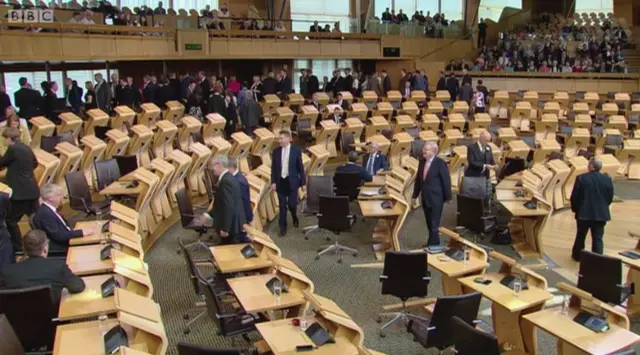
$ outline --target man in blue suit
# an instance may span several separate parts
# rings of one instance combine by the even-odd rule
[[[375,175],[385,170],[389,170],[389,165],[387,157],[383,154],[380,151],[378,143],[372,140],[369,144],[370,149],[369,153],[364,155],[363,160],[363,165],[367,172],[371,175]]]
[[[361,184],[364,182],[370,182],[373,180],[373,176],[363,167],[357,164],[358,157],[358,153],[354,151],[350,151],[348,154],[348,162],[345,164],[336,168],[336,172],[345,173],[351,173],[356,172],[360,174]]]
[[[36,228],[44,231],[49,239],[49,249],[51,253],[66,254],[69,246],[70,239],[93,235],[98,231],[92,228],[87,228],[80,230],[74,230],[67,222],[57,211],[63,201],[64,197],[62,189],[59,185],[52,184],[48,184],[43,187],[41,194],[42,203],[36,211],[33,219]]]
[[[601,174],[602,162],[599,158],[594,158],[589,161],[588,168],[589,172],[578,176],[574,185],[571,196],[571,208],[575,215],[577,227],[576,236],[572,250],[572,259],[576,261],[580,261],[580,255],[585,246],[585,240],[587,232],[591,229],[592,245],[592,252],[600,254],[603,254],[603,243],[604,229],[607,222],[611,219],[610,212],[610,204],[612,203],[614,195],[614,188],[611,177]]]
[[[242,202],[247,224],[251,223],[253,219],[253,214],[251,205],[250,194],[250,187],[248,181],[244,175],[238,170],[237,161],[235,158],[230,157],[228,158],[229,166],[229,172],[235,177],[239,184],[242,196]]]
[[[413,193],[413,199],[416,199],[421,194],[421,203],[425,217],[429,234],[427,246],[440,245],[439,233],[438,231],[443,209],[444,202],[451,200],[451,185],[449,169],[445,161],[438,157],[438,147],[435,142],[430,141],[425,143],[422,150],[423,156],[419,163],[418,170]]]
[[[296,213],[298,194],[298,188],[306,184],[306,180],[302,158],[302,153],[300,148],[291,144],[291,133],[288,131],[280,131],[279,138],[280,147],[276,148],[272,153],[271,176],[271,190],[277,192],[279,204],[279,216],[280,236],[286,235],[287,221],[287,206],[291,213],[294,227],[298,227],[299,223]]]

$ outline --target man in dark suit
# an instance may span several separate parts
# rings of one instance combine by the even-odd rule
[[[46,184],[41,191],[41,197],[42,203],[36,211],[33,220],[35,227],[45,232],[50,242],[50,251],[60,254],[66,254],[69,246],[70,239],[93,235],[97,232],[90,228],[79,230],[74,230],[60,214],[57,210],[61,206],[64,199],[63,189],[58,185],[52,184]]]
[[[451,101],[455,101],[458,96],[459,90],[459,83],[453,72],[449,74],[449,76],[446,81],[446,90],[449,92]]]
[[[351,73],[351,68],[345,68],[344,70],[345,74],[344,81],[344,90],[347,91],[351,91],[353,85],[354,79]]]
[[[337,97],[336,104],[340,106],[344,111],[349,110],[349,106],[348,102],[343,99],[343,96],[341,92],[340,91],[337,95]]]
[[[213,226],[220,236],[223,244],[235,244],[248,242],[243,226],[247,221],[243,207],[241,187],[237,180],[229,171],[229,162],[227,156],[220,156],[213,159],[210,164],[213,171],[218,178],[216,197],[212,208],[204,215],[213,219]]]
[[[602,163],[600,159],[596,158],[592,158],[589,162],[587,173],[578,176],[574,185],[571,196],[571,207],[572,211],[575,215],[577,227],[576,238],[572,250],[572,259],[576,261],[580,261],[580,254],[585,246],[585,240],[587,232],[591,229],[592,245],[592,252],[602,254],[603,252],[603,239],[605,224],[611,219],[609,207],[613,200],[614,194],[614,186],[610,177],[601,173]]]
[[[344,118],[343,118],[341,109],[339,107],[335,107],[332,116],[329,118],[331,119],[336,123],[341,126],[344,121]]]
[[[382,83],[383,93],[386,97],[387,92],[391,90],[391,83],[390,76],[389,78],[387,71],[383,69],[381,73],[383,80],[382,78]]]
[[[274,78],[274,74],[273,72],[269,72],[266,78],[263,80],[262,85],[263,90],[262,94],[265,95],[271,94],[275,94],[277,93],[278,81]]]
[[[451,200],[451,185],[449,169],[445,161],[438,157],[438,145],[434,142],[430,141],[425,143],[422,150],[423,156],[419,163],[417,175],[413,193],[413,199],[416,199],[421,194],[421,203],[425,217],[429,234],[427,246],[440,245],[439,233],[438,231],[443,210],[444,202]]]
[[[197,76],[202,94],[203,99],[202,106],[205,107],[207,106],[207,103],[212,91],[212,85],[215,83],[210,83],[206,76],[205,72],[203,71],[199,71]]]
[[[10,234],[14,252],[21,253],[22,249],[22,239],[17,223],[23,216],[32,214],[35,209],[37,200],[40,196],[38,185],[33,172],[36,165],[36,159],[30,147],[24,144],[20,140],[21,133],[18,128],[10,127],[3,131],[2,136],[8,148],[5,154],[0,160],[0,169],[6,168],[6,184],[12,189],[11,202],[11,208],[6,220],[7,228]]]
[[[112,97],[111,96],[111,89],[108,83],[103,79],[102,75],[98,73],[94,75],[96,83],[94,88],[95,94],[95,98],[98,108],[105,112],[105,113],[109,113],[110,111]]]
[[[120,89],[117,91],[119,95],[116,100],[119,105],[124,105],[133,108],[135,100],[135,95],[134,91],[132,87],[128,85],[126,78],[120,78]]]
[[[301,149],[291,144],[291,132],[282,130],[279,135],[279,140],[280,146],[272,151],[271,178],[271,190],[277,192],[279,204],[279,216],[280,236],[286,235],[287,221],[287,206],[291,213],[294,227],[298,228],[299,222],[296,213],[298,194],[298,188],[306,184],[306,179],[302,160]]]
[[[262,112],[260,105],[254,100],[254,96],[251,91],[247,90],[245,94],[246,95],[245,99],[243,103],[240,107],[239,112],[240,118],[245,132],[248,136],[253,137],[254,135],[254,130],[259,126],[259,122]]]
[[[439,91],[443,90],[447,90],[446,82],[446,78],[445,77],[444,72],[440,71],[440,75],[439,79],[437,83],[436,90]]]
[[[313,25],[311,26],[310,27],[309,32],[322,32],[322,28],[318,23],[318,21],[314,21]]]
[[[281,70],[280,73],[279,90],[278,95],[280,95],[281,99],[286,98],[286,96],[290,94],[292,91],[292,82],[290,78],[288,76],[285,70]]]
[[[491,141],[491,134],[484,129],[480,134],[477,142],[467,146],[467,152],[468,166],[465,171],[464,176],[467,177],[485,177],[486,195],[484,199],[490,202],[493,193],[490,178],[490,171],[496,169],[496,165],[491,147],[487,144]]]
[[[319,91],[319,81],[317,77],[318,76],[313,75],[311,69],[307,69],[307,74],[309,78],[308,86],[309,94],[312,96],[317,92]]]
[[[347,163],[336,168],[336,172],[345,173],[359,173],[361,182],[362,185],[365,182],[371,182],[373,179],[373,177],[364,167],[357,164],[358,157],[358,153],[354,151],[350,151],[348,154],[348,161]]]
[[[253,219],[253,213],[251,205],[250,192],[250,187],[247,179],[238,169],[238,165],[236,159],[232,157],[228,158],[229,162],[229,171],[235,178],[239,184],[242,196],[242,202],[243,208],[245,215],[247,224],[251,223]]]
[[[83,280],[72,272],[64,261],[47,258],[49,250],[49,244],[45,232],[38,230],[31,230],[24,235],[23,241],[27,258],[19,263],[7,265],[0,270],[0,288],[16,289],[47,285],[51,285],[52,295],[52,300],[57,309],[63,288],[66,288],[69,292],[73,294],[82,292],[85,288],[85,284]]]
[[[386,170],[389,170],[389,165],[388,160],[386,156],[380,152],[378,143],[372,140],[369,144],[369,153],[365,154],[363,158],[363,165],[369,174],[374,175]]]
[[[27,119],[40,115],[40,109],[42,105],[42,96],[39,91],[32,89],[26,78],[23,77],[19,79],[19,84],[21,88],[14,93],[14,103],[19,109],[19,117]]]

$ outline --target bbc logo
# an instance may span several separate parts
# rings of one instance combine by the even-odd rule
[[[8,23],[54,23],[54,10],[50,9],[27,9],[25,10],[10,10],[8,13]]]

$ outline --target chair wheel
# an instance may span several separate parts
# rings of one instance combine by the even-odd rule
[[[382,319],[379,315],[376,320],[377,323],[381,323],[382,321]]]
[[[190,329],[189,328],[185,328],[184,330],[183,328],[183,334],[188,334],[190,333]]]
[[[337,262],[341,264],[343,261],[342,259],[338,259]]]
[[[386,337],[385,333],[381,331],[379,334],[380,337],[382,338]]]
[[[304,237],[305,240],[309,240],[309,237],[307,236]]]
[[[358,255],[357,251],[356,253],[353,253],[352,255],[353,257],[357,257]]]
[[[183,317],[184,320],[188,320],[190,318],[189,315],[190,314],[184,314]]]
[[[319,260],[320,258],[319,254],[318,256],[315,257],[315,260]]]
[[[180,255],[181,254],[181,250],[179,248],[177,251],[176,249],[176,254]]]
[[[326,241],[330,242],[332,240],[330,239],[332,238],[328,237],[327,236]]]

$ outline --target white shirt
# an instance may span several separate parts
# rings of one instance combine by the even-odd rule
[[[484,147],[482,145],[478,140],[478,144],[480,151],[483,155],[487,153],[486,152],[488,148],[488,146]],[[482,171],[483,173],[486,169],[487,164],[483,164],[483,168]]]
[[[290,144],[285,147],[282,148],[281,163],[282,167],[281,168],[281,178],[285,178],[289,176],[289,164],[290,148]]]
[[[69,231],[71,230],[64,219],[60,216],[56,210],[56,208],[47,202],[43,202],[44,205],[51,209],[58,218]]]
[[[93,25],[96,23],[91,19],[84,18],[79,22],[82,24],[89,25]]]

